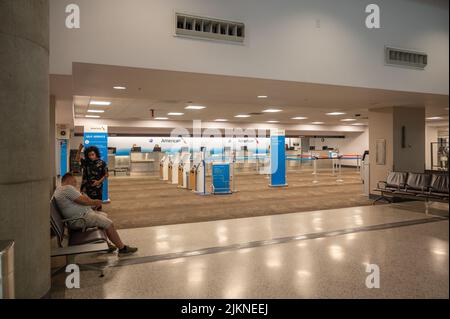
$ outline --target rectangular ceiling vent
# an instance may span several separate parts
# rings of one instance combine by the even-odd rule
[[[245,26],[243,23],[231,21],[222,20],[179,13],[175,13],[175,35],[182,36],[193,37],[212,40],[230,41],[231,42],[243,43],[245,38]]]
[[[390,65],[408,67],[420,69],[424,69],[428,63],[428,56],[426,53],[389,47],[386,47],[385,53],[386,57],[386,64]]]

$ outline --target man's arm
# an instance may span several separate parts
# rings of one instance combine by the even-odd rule
[[[87,206],[91,206],[91,207],[103,205],[101,200],[94,200],[85,195],[81,195],[81,196],[75,199],[74,202],[80,205]]]

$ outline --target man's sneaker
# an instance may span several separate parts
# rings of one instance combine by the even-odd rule
[[[118,252],[119,257],[127,256],[136,253],[138,250],[138,248],[127,246],[126,245],[121,249],[119,249],[119,254]]]

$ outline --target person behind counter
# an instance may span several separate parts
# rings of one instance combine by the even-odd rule
[[[81,158],[81,152],[83,148],[83,144],[80,144],[77,154],[76,159],[79,162],[82,169],[82,181],[80,190],[86,194],[89,198],[96,200],[102,200],[103,194],[103,185],[104,181],[108,178],[108,170],[107,165],[101,158],[99,149],[93,145],[84,150],[84,158]],[[101,210],[102,206],[100,205],[96,207],[96,210]]]
[[[153,152],[161,152],[162,151],[161,147],[157,144],[156,143],[153,149]]]

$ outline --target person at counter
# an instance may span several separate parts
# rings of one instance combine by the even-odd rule
[[[98,148],[94,146],[87,147],[84,152],[84,158],[81,158],[81,152],[84,146],[80,144],[77,154],[76,159],[79,162],[82,169],[82,181],[80,190],[86,194],[89,198],[96,200],[102,200],[103,194],[103,186],[104,180],[108,178],[108,169],[107,165],[101,158],[100,152]],[[96,207],[96,210],[102,210],[102,204]]]
[[[162,151],[161,147],[157,144],[156,143],[153,149],[153,152],[161,152]]]

